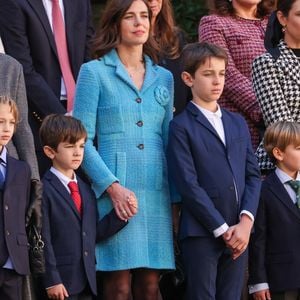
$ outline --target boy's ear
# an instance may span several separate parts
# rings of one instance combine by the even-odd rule
[[[183,81],[188,87],[192,87],[193,85],[193,78],[191,74],[185,71],[181,73],[181,77]]]
[[[284,155],[283,151],[281,151],[278,147],[274,147],[272,151],[273,155],[277,161],[282,161],[283,157],[283,153]]]
[[[49,146],[45,146],[44,145],[43,150],[46,156],[52,160],[53,158],[54,160],[55,154],[55,150]]]

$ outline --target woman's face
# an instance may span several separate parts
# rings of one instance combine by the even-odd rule
[[[279,21],[283,27],[285,31],[284,35],[284,39],[289,46],[289,47],[294,48],[299,48],[300,44],[300,0],[296,0],[293,4],[290,11],[289,12],[287,17],[286,17],[279,11],[278,10],[277,16]]]
[[[135,46],[144,44],[148,40],[150,24],[149,15],[148,9],[145,3],[141,0],[134,0],[129,8],[126,12],[122,19],[120,24],[121,44],[127,46]]]
[[[152,17],[155,18],[157,17],[161,10],[162,6],[162,4],[163,0],[148,0],[148,2],[152,12]]]

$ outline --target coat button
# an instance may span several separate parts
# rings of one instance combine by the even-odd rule
[[[143,121],[139,121],[135,124],[139,127],[142,127],[143,125]]]
[[[7,229],[6,234],[8,237],[10,234],[10,233]]]
[[[86,236],[86,232],[83,232],[83,236]]]
[[[88,256],[88,251],[84,251],[84,256]]]
[[[230,186],[229,188],[230,190],[234,190],[234,186]]]
[[[5,205],[4,208],[6,211],[9,209],[8,205]]]
[[[134,100],[138,103],[141,103],[142,101],[142,99],[140,98],[136,98],[136,100]]]
[[[143,150],[144,148],[144,144],[140,144],[136,147],[138,147],[138,149]]]

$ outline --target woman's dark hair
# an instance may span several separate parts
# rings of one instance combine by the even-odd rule
[[[107,4],[102,14],[102,15],[97,33],[92,43],[92,50],[94,58],[98,58],[103,56],[113,49],[117,47],[120,42],[120,24],[123,17],[127,11],[130,7],[134,0],[109,0]],[[143,48],[143,52],[149,56],[150,56],[153,61],[157,63],[158,59],[159,49],[157,44],[152,36],[149,31],[149,37]],[[146,0],[142,0],[146,5],[148,10],[149,16],[149,23],[151,24],[152,13],[147,1]]]
[[[169,58],[177,58],[180,54],[180,43],[178,30],[175,25],[173,9],[170,0],[162,0],[162,7],[159,13],[156,18],[154,26],[154,33],[155,39],[158,43],[163,55]]]
[[[287,17],[293,5],[296,0],[277,0],[276,11],[271,14],[273,15],[270,16],[266,32],[265,37],[264,43],[267,50],[269,52],[274,56],[277,57],[279,54],[277,47],[277,46],[279,42],[284,36],[282,29],[282,26],[278,20],[277,15],[277,11],[281,11],[284,16]]]
[[[213,13],[224,16],[229,15],[234,15],[235,13],[233,6],[232,7],[232,2],[227,0],[207,0],[207,6],[209,9],[211,13]],[[257,6],[257,8],[256,17],[261,18],[262,18],[268,15],[272,12],[275,2],[275,0],[262,0]]]

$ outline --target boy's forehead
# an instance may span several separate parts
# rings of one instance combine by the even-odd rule
[[[210,57],[206,57],[204,61],[199,67],[203,66],[203,68],[207,68],[207,67],[211,68],[216,67],[223,67],[225,70],[225,60],[222,58],[217,57],[213,56],[208,56]]]

